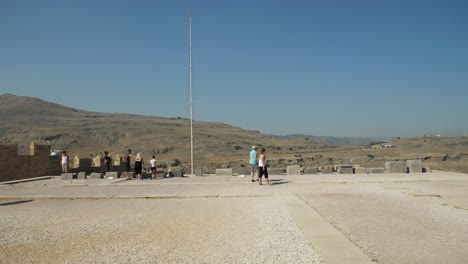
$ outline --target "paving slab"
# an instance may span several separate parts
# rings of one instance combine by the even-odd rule
[[[321,257],[325,263],[335,264],[360,264],[373,263],[373,261],[359,248],[323,218],[313,209],[309,206],[304,201],[293,195],[289,195],[278,198],[278,203],[284,207],[284,209],[288,211],[293,218],[295,222],[309,240],[317,252]]]

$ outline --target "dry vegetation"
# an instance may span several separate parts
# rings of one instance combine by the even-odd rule
[[[1,95],[0,100],[0,111],[2,115],[0,133],[0,139],[18,142],[22,147],[20,152],[24,152],[31,140],[49,140],[54,150],[67,150],[72,156],[87,157],[102,154],[105,149],[115,154],[122,154],[130,147],[134,153],[141,152],[145,158],[155,154],[161,162],[173,163],[175,159],[181,162],[182,167],[190,165],[190,152],[189,123],[187,119],[179,118],[167,118],[121,114],[94,113],[70,108],[33,98],[10,95]],[[269,164],[273,167],[284,167],[290,164],[298,164],[304,167],[313,167],[343,164],[355,164],[368,167],[382,167],[386,160],[422,159],[426,165],[433,169],[464,172],[468,172],[468,137],[441,137],[396,139],[390,142],[396,148],[371,149],[366,146],[330,146],[311,138],[301,137],[285,139],[263,134],[257,131],[246,130],[221,123],[195,121],[194,128],[195,165],[204,167],[209,172],[218,167],[232,167],[235,171],[247,165],[248,154],[252,145],[264,146],[268,151]]]

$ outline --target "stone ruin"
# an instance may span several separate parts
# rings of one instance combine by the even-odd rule
[[[32,141],[30,144],[29,153],[25,155],[18,154],[18,144],[7,142],[0,142],[0,166],[2,166],[2,171],[0,174],[0,182],[17,180],[44,176],[61,175],[61,155],[51,156],[51,144],[47,141]],[[389,161],[385,162],[384,167],[372,168],[365,168],[358,165],[341,165],[313,168],[302,168],[298,165],[293,165],[289,166],[285,169],[281,168],[269,168],[270,175],[282,175],[284,171],[289,175],[312,174],[331,174],[335,172],[339,174],[385,173],[415,173],[430,172],[429,168],[424,167],[421,160],[408,160],[406,161]],[[77,156],[72,157],[68,176],[64,174],[63,178],[85,178],[87,175],[91,178],[101,178],[105,176],[118,177],[125,171],[119,155],[114,155],[112,159],[111,172],[109,175],[104,175],[103,160],[98,154],[93,158],[81,158]],[[171,168],[170,165],[167,169],[168,176],[183,177],[185,172],[180,168]],[[216,169],[216,175],[236,175],[231,168],[227,169]],[[203,176],[203,168],[197,168],[196,175]],[[250,175],[250,170],[244,169],[243,174]]]
[[[109,175],[104,175],[105,171],[103,158],[97,155],[93,158],[81,158],[77,156],[70,156],[70,160],[69,173],[62,175],[61,163],[61,156],[59,152],[57,155],[51,156],[51,144],[47,141],[32,141],[30,144],[29,153],[25,155],[18,154],[19,149],[17,143],[5,142],[0,142],[0,165],[3,169],[0,173],[0,182],[34,178],[44,176],[52,176],[61,175],[65,179],[102,178],[106,176],[110,176],[115,178],[119,176],[125,171],[119,155],[113,155],[112,162]],[[167,169],[168,176],[179,177],[184,177],[182,169],[175,167]],[[161,176],[161,171],[158,169],[158,175]],[[163,176],[167,176],[163,170]]]
[[[18,155],[18,144],[16,143],[4,142],[0,143],[0,165],[2,169],[0,173],[0,181],[8,181],[31,178],[50,175],[58,175],[61,173],[60,156],[50,156],[51,148],[49,141],[32,141],[30,144],[29,153],[25,155]]]

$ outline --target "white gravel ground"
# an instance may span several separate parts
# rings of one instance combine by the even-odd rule
[[[2,207],[0,218],[0,258],[2,263],[190,263],[320,263],[320,259],[315,253],[287,213],[276,209],[274,202],[268,198],[202,198],[198,199],[178,199],[74,200],[40,200]]]
[[[436,172],[427,174],[326,175],[272,176],[274,186],[259,186],[248,178],[214,176],[164,179],[153,181],[132,181],[118,182],[106,180],[68,180],[55,179],[0,186],[0,263],[265,263],[320,263],[320,258],[289,214],[277,205],[283,194],[293,194],[305,201],[347,238],[378,263],[402,264],[425,263],[445,263],[466,264],[468,255],[468,174]],[[344,253],[337,249],[337,254]]]

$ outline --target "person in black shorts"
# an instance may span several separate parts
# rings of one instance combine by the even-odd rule
[[[265,148],[262,148],[260,152],[259,161],[259,185],[262,185],[262,176],[265,176],[266,181],[267,179],[267,184],[270,184],[269,177],[268,179],[267,162],[265,152]]]
[[[126,179],[129,179],[130,165],[130,158],[132,157],[131,153],[131,149],[128,149],[127,153],[124,157],[124,168]]]
[[[135,171],[136,180],[141,180],[142,170],[143,165],[144,167],[144,162],[142,157],[141,156],[141,152],[140,154],[139,152],[135,158],[135,163],[134,167]]]
[[[110,171],[111,159],[112,154],[109,154],[108,151],[103,152],[105,153],[104,162],[105,167],[105,171],[106,173]]]

